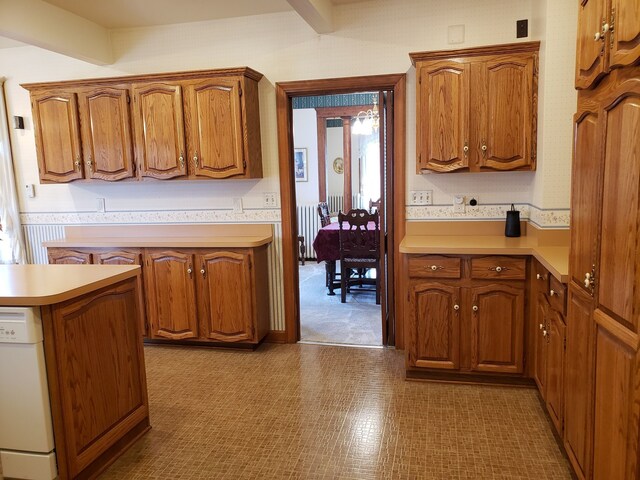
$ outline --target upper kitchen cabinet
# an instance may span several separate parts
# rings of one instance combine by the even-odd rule
[[[80,179],[115,181],[126,179],[183,179],[262,178],[262,165],[258,84],[263,75],[247,67],[217,70],[22,85],[31,93],[41,183],[67,182]]]
[[[257,82],[248,82],[242,77],[221,78],[221,77],[191,82],[185,85],[186,129],[189,147],[190,165],[190,176],[198,178],[262,177],[262,167]],[[209,133],[216,132],[215,136]]]
[[[60,183],[69,182],[83,177],[80,134],[78,116],[77,99],[76,92],[49,90],[31,94],[31,102],[35,135],[39,174],[42,183]]]
[[[575,87],[579,89],[587,89],[592,87],[598,80],[612,69],[636,64],[640,57],[640,3],[636,0],[580,0],[578,16],[576,71]]]
[[[437,172],[472,171],[536,170],[538,42],[527,42],[461,50],[411,53],[410,56],[417,70],[417,171],[428,170]]]
[[[133,147],[129,106],[130,97],[128,87],[106,87],[90,88],[78,91],[78,99],[85,178],[107,180],[118,180],[134,177],[134,168]]]
[[[165,83],[156,82],[133,85],[133,109],[136,128],[136,154],[140,169],[140,176],[161,179],[173,178],[187,175],[187,167],[185,153],[185,145],[182,96],[182,89],[180,85]]]

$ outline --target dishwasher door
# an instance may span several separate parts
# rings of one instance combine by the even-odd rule
[[[50,480],[57,477],[55,462],[54,441],[43,345],[42,325],[38,309],[18,307],[0,307],[0,459],[4,476],[11,478],[38,480]]]

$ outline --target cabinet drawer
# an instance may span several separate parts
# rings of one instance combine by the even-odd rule
[[[490,256],[486,257],[471,258],[471,276],[475,279],[525,279],[526,273],[526,259],[502,256]]]
[[[451,257],[436,255],[428,255],[416,257],[413,256],[409,258],[409,276],[413,278],[451,278],[456,279],[461,277],[461,259],[457,257]]]
[[[566,314],[566,286],[559,281],[554,277],[550,275],[550,287],[548,293],[549,303],[551,308],[564,315]]]

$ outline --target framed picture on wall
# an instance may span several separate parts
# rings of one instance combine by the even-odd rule
[[[296,182],[304,182],[308,181],[307,148],[294,148],[294,170],[295,178]]]

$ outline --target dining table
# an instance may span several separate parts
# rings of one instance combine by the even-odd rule
[[[328,289],[328,295],[335,295],[334,289],[340,288],[340,281],[337,281],[336,262],[340,260],[340,227],[339,222],[332,222],[320,229],[315,238],[312,245],[316,253],[316,258],[318,263],[324,261],[326,270],[326,285]],[[376,228],[376,223],[372,221],[367,223],[367,233],[372,236],[380,233]],[[343,228],[346,229],[350,228],[348,222],[344,222]]]

